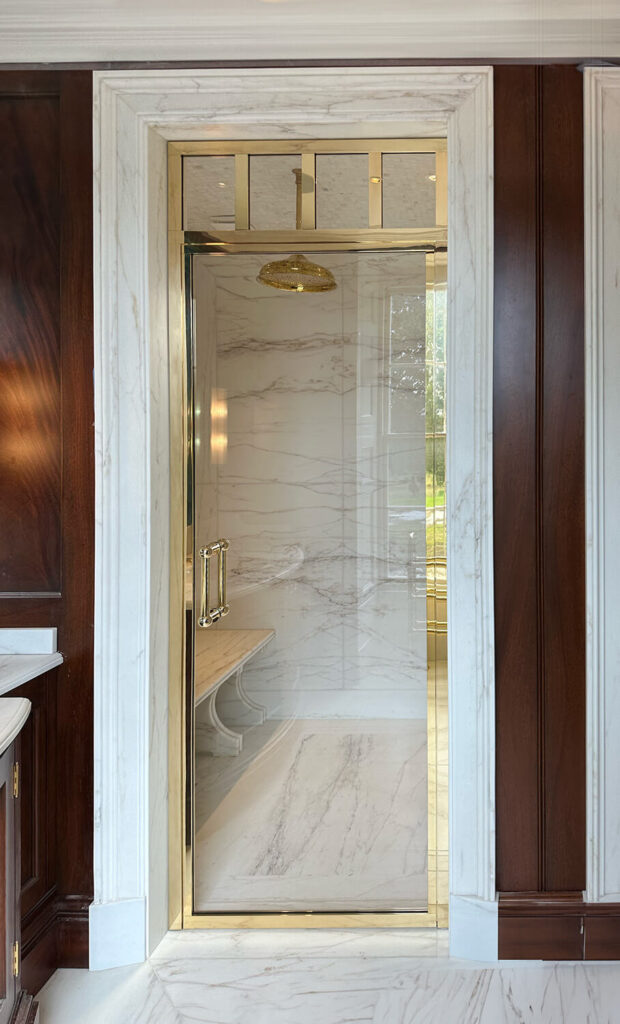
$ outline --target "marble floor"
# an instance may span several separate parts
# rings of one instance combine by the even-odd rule
[[[305,720],[282,723],[269,721],[246,732],[242,754],[232,757],[196,757],[195,905],[200,911],[293,910],[426,910],[428,897],[428,776],[426,719],[390,720],[357,719]]]
[[[59,970],[40,993],[41,1024],[302,1024],[527,1024],[616,1024],[620,1019],[620,964],[511,962],[492,965],[450,959],[447,954],[447,932],[415,930],[411,931],[331,931],[189,932],[168,934],[147,964],[97,973],[72,970]]]

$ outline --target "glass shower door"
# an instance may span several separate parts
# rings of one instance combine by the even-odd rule
[[[191,257],[193,434],[193,474],[190,516],[193,551],[193,652],[191,708],[193,719],[193,900],[195,913],[424,911],[437,901],[438,873],[447,872],[447,822],[437,815],[436,793],[447,784],[446,735],[444,393],[445,258],[425,251],[323,251],[310,256],[333,276],[334,289],[316,294],[268,288],[258,278],[269,254],[203,252]]]

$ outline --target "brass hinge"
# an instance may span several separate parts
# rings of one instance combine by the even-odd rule
[[[19,795],[19,762],[15,762],[13,766],[13,796],[16,800]]]
[[[20,964],[19,957],[19,942],[15,941],[13,944],[13,976],[16,977],[19,975]]]

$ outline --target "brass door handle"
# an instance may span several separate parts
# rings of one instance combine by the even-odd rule
[[[230,610],[226,600],[227,552],[229,547],[229,540],[222,538],[200,549],[199,553],[202,564],[200,614],[197,625],[202,628],[207,628],[226,615]],[[218,555],[218,603],[216,607],[209,609],[210,576],[209,567],[210,560],[214,555]]]

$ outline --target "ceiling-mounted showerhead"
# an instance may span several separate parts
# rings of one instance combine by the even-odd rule
[[[300,292],[323,292],[335,289],[337,285],[332,273],[327,269],[306,259],[302,254],[289,256],[285,259],[267,263],[261,269],[257,278],[260,283],[279,289]]]
[[[261,269],[257,278],[259,282],[268,286],[284,290],[299,292],[323,292],[335,289],[337,285],[331,271],[307,260],[303,255],[297,254],[282,260],[267,263]],[[302,172],[298,167],[292,171],[296,181],[296,228],[301,229]]]

